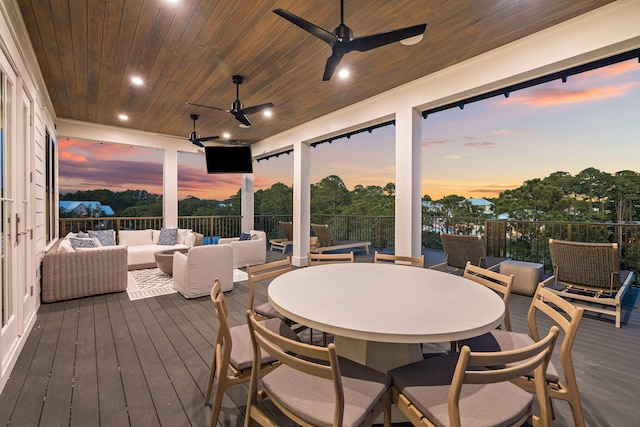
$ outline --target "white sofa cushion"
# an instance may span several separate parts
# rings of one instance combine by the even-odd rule
[[[187,236],[192,234],[192,230],[190,229],[178,229],[177,235],[176,238],[176,243],[179,244],[186,244],[185,239]],[[195,241],[195,234],[194,236],[194,243]],[[193,244],[192,244],[188,246],[193,246]]]
[[[118,244],[121,245],[134,246],[145,245],[149,245],[153,244],[153,234],[151,228],[146,230],[123,230],[119,231],[118,236],[119,239]]]
[[[197,238],[195,234],[189,230],[188,229],[189,232],[185,234],[184,240],[183,242],[177,241],[177,245],[182,243],[190,247],[192,247],[195,245]]]
[[[58,245],[57,253],[71,253],[75,252],[75,250],[71,244],[70,239],[64,238],[61,242],[59,246]]]

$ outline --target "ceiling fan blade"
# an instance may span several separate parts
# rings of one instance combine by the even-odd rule
[[[274,9],[273,12],[294,24],[311,34],[324,41],[329,44],[332,44],[338,41],[338,38],[334,34],[291,13],[285,10],[281,9]]]
[[[231,111],[228,109],[226,109],[215,107],[199,104],[194,103],[186,102],[186,104],[199,107],[207,108],[220,111],[229,112]]]
[[[204,137],[198,138],[199,141],[203,142],[209,141],[216,140],[220,138],[219,136],[207,136],[209,137]]]
[[[274,107],[274,104],[269,102],[269,103],[260,104],[255,106],[246,107],[241,110],[240,111],[240,112],[246,114],[244,115],[250,114],[254,114],[260,112],[264,110],[269,109]]]
[[[427,25],[426,23],[391,31],[372,35],[355,38],[351,41],[347,42],[349,46],[347,52],[354,50],[363,52],[372,49],[413,37],[424,33]]]
[[[204,146],[200,141],[199,139],[193,139],[191,140],[190,140],[194,145],[204,148]]]
[[[329,81],[331,78],[335,70],[339,64],[343,56],[342,54],[338,54],[334,53],[327,59],[326,63],[323,77],[323,81]]]
[[[251,126],[251,122],[249,120],[243,113],[239,112],[238,113],[234,113],[235,118],[241,123],[247,127],[249,127]]]

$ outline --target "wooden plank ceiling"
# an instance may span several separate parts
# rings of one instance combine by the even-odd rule
[[[331,51],[328,45],[273,13],[273,9],[282,8],[330,31],[340,23],[339,0],[107,0],[18,0],[35,51],[58,118],[64,118],[186,137],[193,128],[189,114],[199,114],[198,133],[203,136],[231,133],[232,138],[251,143],[531,34],[604,5],[612,0],[345,0],[345,22],[357,37],[427,22],[424,39],[416,45],[406,46],[397,43],[366,52],[351,52],[341,62],[352,70],[348,82],[334,77],[328,82],[322,82],[324,64]],[[245,106],[274,102],[273,118],[266,118],[259,114],[249,116],[254,126],[243,130],[229,113],[191,106],[186,101],[229,109],[236,96],[236,89],[230,78],[235,74],[245,76],[244,84],[240,86],[240,99]],[[131,85],[130,77],[139,75],[146,81],[142,87]],[[117,119],[120,112],[129,115],[127,123]]]

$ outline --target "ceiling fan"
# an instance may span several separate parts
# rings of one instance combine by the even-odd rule
[[[204,105],[187,102],[187,104],[200,107],[208,108],[221,111],[229,112],[241,123],[240,127],[250,127],[251,123],[247,117],[249,115],[257,113],[274,107],[274,104],[270,102],[249,107],[245,107],[239,100],[239,85],[243,83],[243,77],[238,75],[232,76],[232,81],[236,86],[236,99],[232,104],[230,109],[226,109]]]
[[[188,140],[194,144],[200,147],[205,147],[202,142],[204,142],[219,139],[219,136],[215,136],[201,137],[197,134],[196,129],[196,121],[198,120],[199,116],[195,114],[191,114],[190,117],[193,122],[193,132],[189,135]]]
[[[426,23],[387,32],[379,33],[361,37],[354,38],[352,30],[344,24],[344,0],[340,0],[341,12],[341,20],[340,24],[332,33],[293,14],[283,9],[276,9],[273,12],[329,44],[332,49],[332,55],[327,59],[323,77],[323,81],[329,81],[341,60],[344,54],[354,51],[359,51],[363,52],[369,50],[399,41],[422,35],[426,28]]]

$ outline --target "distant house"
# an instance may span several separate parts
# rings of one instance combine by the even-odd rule
[[[65,201],[61,200],[59,203],[59,208],[61,212],[70,217],[99,217],[114,216],[114,212],[111,207],[107,205],[103,205],[99,202],[95,201]]]
[[[422,207],[427,209],[425,210],[429,211],[436,212],[442,209],[442,204],[431,201],[422,201]]]
[[[481,209],[483,213],[492,213],[493,211],[493,203],[484,198],[468,198],[466,201],[470,203],[473,207],[477,207]]]

